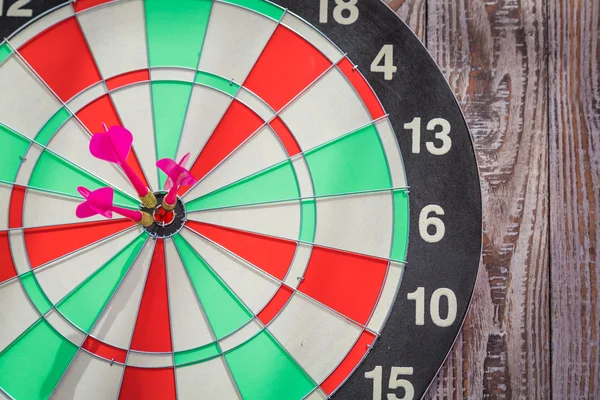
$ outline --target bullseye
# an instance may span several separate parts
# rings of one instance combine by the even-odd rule
[[[146,208],[142,205],[139,211],[152,215],[153,223],[147,227],[141,227],[149,234],[156,238],[168,238],[180,232],[184,227],[186,220],[186,212],[184,204],[179,197],[176,197],[176,201],[173,210],[168,211],[161,205],[163,200],[167,195],[167,193],[163,191],[158,191],[153,193],[158,202],[159,206],[155,208]]]
[[[154,212],[153,216],[154,218],[155,223],[164,227],[169,225],[173,223],[175,216],[175,215],[174,211],[169,211],[165,210],[162,206],[159,206]]]

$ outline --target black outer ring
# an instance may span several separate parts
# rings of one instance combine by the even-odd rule
[[[358,0],[359,19],[351,25],[339,25],[333,18],[334,0],[329,1],[328,24],[319,24],[319,1],[276,0],[277,4],[283,6],[312,24],[336,44],[357,65],[374,89],[390,118],[401,148],[410,189],[410,232],[407,264],[394,307],[378,341],[373,349],[350,378],[331,398],[338,400],[358,400],[373,399],[373,380],[364,378],[364,374],[379,365],[383,367],[382,398],[387,398],[386,393],[393,393],[400,399],[404,397],[403,389],[388,390],[391,367],[413,367],[413,375],[398,377],[410,381],[414,388],[414,398],[422,397],[447,355],[461,327],[472,296],[480,261],[482,238],[482,211],[480,185],[474,150],[466,123],[456,100],[438,67],[420,41],[392,10],[378,0]],[[422,145],[420,154],[411,153],[412,140],[410,132],[404,129],[404,124],[412,121],[414,117],[421,117],[424,124],[432,118],[446,118],[451,124],[452,149],[443,156],[431,155]],[[438,288],[451,288],[456,295],[458,306],[456,321],[449,327],[437,327],[429,316],[430,295]],[[432,244],[424,242],[419,233],[419,212],[428,204],[439,204],[444,210],[445,237],[439,242]],[[385,44],[394,44],[394,64],[398,69],[392,81],[385,81],[382,73],[370,73],[370,65]],[[407,299],[407,295],[421,286],[425,288],[425,323],[422,327],[415,324],[415,301]],[[434,140],[434,134],[423,129],[421,142]],[[442,300],[440,315],[446,316],[445,304]]]
[[[356,64],[372,86],[390,117],[401,148],[410,189],[410,234],[407,264],[396,301],[382,334],[369,354],[350,378],[331,398],[338,400],[357,400],[372,399],[373,381],[364,377],[365,372],[373,370],[377,366],[383,366],[382,397],[391,392],[401,399],[404,395],[403,389],[387,390],[391,367],[413,367],[413,375],[398,377],[410,381],[414,388],[414,398],[422,397],[447,355],[462,325],[471,299],[480,261],[482,237],[482,211],[479,178],[472,142],[467,126],[456,100],[442,74],[428,52],[408,27],[384,4],[378,0],[358,0],[359,19],[351,25],[339,25],[333,18],[334,1],[330,1],[328,23],[319,24],[319,1],[277,0],[276,3],[305,19],[332,40]],[[452,149],[446,154],[438,157],[429,153],[423,147],[420,154],[411,153],[411,134],[403,128],[404,123],[410,122],[415,117],[421,117],[424,122],[440,117],[448,120],[451,125]],[[457,319],[450,327],[443,328],[435,326],[429,316],[429,301],[434,290],[443,287],[453,289],[458,301]],[[443,219],[446,229],[444,238],[436,244],[427,243],[420,238],[418,221],[420,210],[428,204],[438,204],[446,211]],[[394,45],[394,64],[398,69],[392,81],[384,81],[382,73],[371,73],[369,66],[385,43]],[[421,286],[425,287],[425,323],[422,327],[415,324],[415,302],[407,299],[407,295]],[[6,36],[31,19],[5,17],[0,17],[0,37]],[[34,17],[65,1],[61,0],[41,0],[32,2],[27,6],[33,10]],[[422,141],[433,141],[433,133],[422,130]],[[445,305],[442,301],[441,316],[447,315]]]

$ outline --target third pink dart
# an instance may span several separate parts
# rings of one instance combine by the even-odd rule
[[[148,227],[154,223],[153,217],[149,214],[145,212],[121,208],[113,205],[114,191],[111,187],[105,187],[93,191],[81,186],[76,189],[83,196],[86,201],[80,204],[75,211],[78,218],[85,218],[97,215],[101,215],[107,218],[112,218],[113,212],[123,216],[143,226]]]
[[[196,180],[186,168],[186,165],[190,157],[189,152],[177,163],[169,158],[165,158],[158,161],[156,165],[167,175],[167,179],[165,183],[165,189],[169,191],[163,199],[162,206],[165,210],[170,211],[174,209],[177,201],[177,192],[181,186],[189,186],[195,184]]]

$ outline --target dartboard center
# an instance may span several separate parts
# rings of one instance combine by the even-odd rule
[[[163,191],[158,191],[154,193],[159,205],[154,209],[145,208],[142,205],[141,210],[146,212],[153,216],[154,222],[150,227],[145,227],[144,230],[151,235],[158,238],[168,238],[178,233],[184,227],[186,219],[186,212],[184,204],[178,196],[175,206],[172,210],[167,210],[161,205],[163,199],[167,193]]]
[[[165,210],[162,206],[160,206],[155,209],[153,216],[155,223],[164,227],[168,226],[172,224],[175,218],[175,213],[173,210],[169,211]]]

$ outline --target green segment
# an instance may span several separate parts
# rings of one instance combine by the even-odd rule
[[[398,261],[406,261],[406,256],[409,231],[409,195],[407,191],[403,190],[398,190],[393,193],[394,205],[394,234],[390,259]]]
[[[263,331],[249,341],[233,350],[225,355],[232,373],[244,400],[257,400],[302,399],[317,386],[294,360],[288,355],[267,331]]]
[[[90,330],[114,292],[117,288],[132,264],[135,260],[139,252],[146,240],[147,236],[143,234],[139,236],[128,245],[109,261],[83,282],[66,297],[58,303],[57,308],[65,317],[82,330],[86,332]]]
[[[145,7],[150,67],[164,66],[169,67],[178,66],[197,69],[198,64],[212,5],[212,0],[181,0],[175,1],[153,0],[145,0]],[[168,81],[152,82],[152,94],[157,152],[158,158],[175,158],[178,145],[192,88],[192,83]],[[166,177],[162,171],[159,174],[160,187],[163,188]]]
[[[205,311],[217,339],[220,339],[242,326],[252,318],[252,314],[242,303],[235,294],[230,291],[224,283],[207,264],[185,240],[179,234],[174,237],[175,243],[196,292]]]
[[[289,160],[239,181],[192,201],[186,205],[187,211],[196,211],[206,209],[271,202],[298,199],[300,196],[292,164]]]
[[[49,142],[52,137],[58,130],[71,116],[70,112],[64,107],[57,111],[54,115],[44,126],[35,138],[35,141],[45,146]]]
[[[12,54],[12,50],[6,43],[0,46],[0,64],[8,57]]]
[[[211,87],[224,92],[231,96],[235,96],[239,89],[240,85],[219,76],[206,72],[198,71],[195,78],[196,83]]]
[[[261,0],[224,0],[225,2],[238,5],[255,11],[271,18],[277,21],[279,21],[285,12],[284,9],[271,3]]]
[[[311,172],[317,196],[339,194],[391,188],[391,184],[385,154],[375,126],[370,125],[343,137],[306,152],[305,156]]]
[[[174,353],[174,360],[176,366],[186,365],[199,362],[201,361],[205,361],[214,357],[220,355],[221,351],[217,343],[212,343],[201,347],[185,351],[178,352]]]
[[[165,66],[180,66],[196,69],[199,59],[209,18],[212,2],[208,0],[179,0],[175,1],[155,0],[145,0],[145,7],[150,67]]]
[[[21,160],[20,156],[24,157],[30,145],[30,140],[24,137],[4,126],[0,124],[0,161],[0,179],[10,182],[14,182],[18,171],[21,165]]]
[[[41,319],[9,346],[0,356],[0,387],[14,399],[48,399],[66,369],[77,352],[78,348],[52,328],[45,320]]]
[[[193,84],[176,81],[157,81],[152,83],[152,96],[157,153],[158,159],[168,158],[175,159],[180,135],[183,129],[184,122]],[[161,190],[165,184],[166,176],[161,170],[159,176]]]
[[[48,151],[44,151],[40,156],[38,161],[31,176],[29,185],[35,187],[45,190],[55,191],[60,193],[71,194],[78,197],[81,197],[77,191],[77,186],[84,186],[91,190],[94,190],[106,186],[106,184],[100,180],[66,161],[54,154]],[[115,203],[136,208],[138,205],[134,200],[118,191],[115,191]]]
[[[302,218],[300,236],[300,240],[306,242],[314,242],[316,219],[316,203],[314,199],[310,199],[308,200],[302,200]]]
[[[38,310],[42,315],[48,312],[52,307],[51,303],[41,288],[36,278],[33,274],[33,272],[29,272],[21,276],[21,281],[25,290],[27,294]]]

